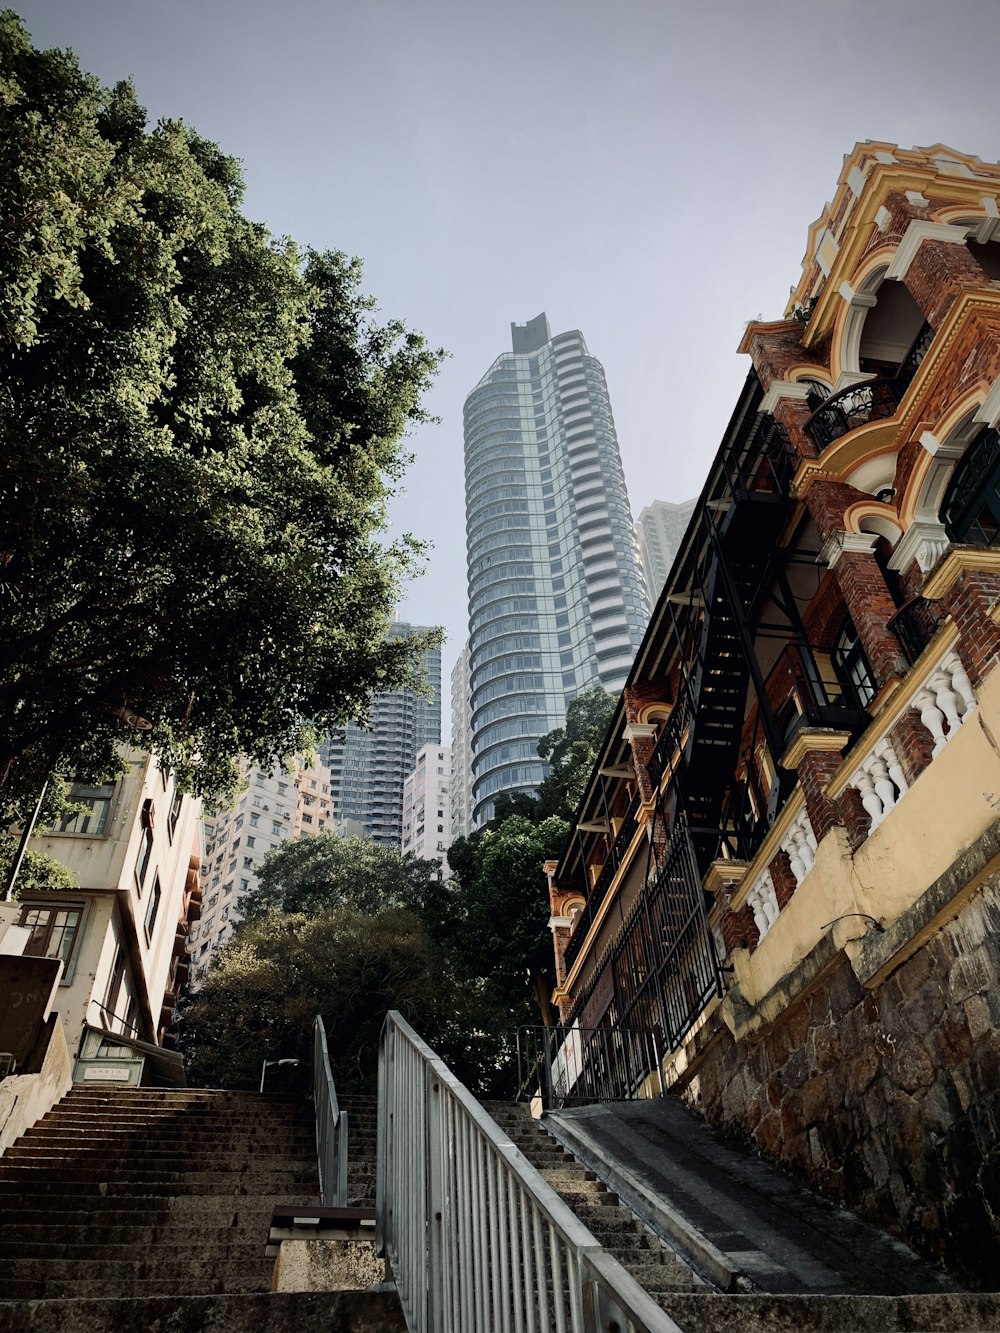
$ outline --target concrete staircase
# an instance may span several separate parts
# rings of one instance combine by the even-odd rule
[[[339,1097],[340,1108],[348,1113],[349,1150],[348,1163],[348,1207],[375,1207],[376,1149],[377,1127],[377,1100],[376,1096],[351,1095]]]
[[[484,1103],[485,1109],[596,1238],[664,1309],[669,1295],[704,1290],[704,1284],[687,1263],[658,1237],[591,1171],[586,1169],[551,1137],[524,1105],[490,1101]]]
[[[402,1330],[396,1299],[369,1293],[270,1293],[273,1263],[264,1253],[273,1206],[315,1202],[318,1189],[312,1109],[304,1102],[240,1092],[75,1088],[0,1158],[0,1333],[109,1333],[113,1330],[292,1329],[317,1320],[328,1329]],[[356,1108],[359,1147],[374,1138],[373,1108]],[[359,1197],[373,1187],[374,1174],[361,1159],[351,1173]]]

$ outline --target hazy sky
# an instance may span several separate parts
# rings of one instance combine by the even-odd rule
[[[680,501],[698,492],[749,363],[734,352],[747,318],[779,316],[800,268],[808,226],[832,195],[844,154],[865,137],[919,146],[941,142],[995,161],[1000,155],[1000,119],[993,105],[1000,32],[999,0],[575,0],[25,0],[17,5],[38,45],[74,47],[86,67],[108,82],[131,75],[152,117],[181,116],[245,163],[248,214],[308,245],[359,254],[384,315],[400,317],[451,353],[428,404],[442,420],[413,436],[415,462],[394,508],[394,525],[434,542],[427,570],[400,607],[403,618],[446,626],[445,672],[449,672],[467,631],[461,405],[496,355],[509,349],[509,326],[547,310],[555,332],[577,327],[605,366],[634,513],[654,498]]]

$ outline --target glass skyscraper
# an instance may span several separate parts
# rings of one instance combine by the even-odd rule
[[[623,472],[603,368],[589,352],[579,330],[553,336],[545,313],[524,325],[512,325],[512,352],[500,355],[467,398],[464,415],[470,639],[473,818],[478,826],[490,818],[497,793],[536,789],[547,771],[537,753],[538,738],[564,722],[567,704],[578,692],[597,681],[613,692],[622,688],[645,627],[647,603]]]
[[[435,647],[424,654],[422,661],[430,689],[430,697],[408,689],[374,695],[367,728],[351,723],[322,742],[319,747],[320,758],[330,771],[330,792],[334,823],[343,834],[367,836],[380,845],[401,846],[404,780],[414,767],[418,750],[427,744],[441,744],[441,650]],[[395,621],[390,627],[390,638],[421,628]]]

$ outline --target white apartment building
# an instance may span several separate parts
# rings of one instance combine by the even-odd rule
[[[88,1032],[99,1042],[101,1034],[113,1034],[154,1046],[172,1045],[171,1023],[177,996],[187,976],[187,922],[198,915],[199,802],[179,792],[168,769],[160,769],[156,757],[139,751],[128,751],[124,776],[106,785],[71,784],[70,800],[86,810],[63,818],[59,827],[40,830],[28,846],[66,865],[79,881],[79,888],[26,891],[20,901],[0,904],[0,952],[59,959],[63,965],[54,1006],[60,1014],[70,1056],[76,1057]]]
[[[656,500],[642,510],[635,526],[637,540],[651,606],[656,604],[695,508],[697,501],[693,499],[680,504]]]
[[[473,828],[472,815],[472,730],[469,646],[467,641],[453,669],[451,676],[451,744],[452,760],[450,801],[451,805],[451,840],[469,835]]]
[[[450,800],[451,796],[452,752],[451,747],[428,745],[419,750],[415,767],[404,781],[402,821],[402,852],[423,859],[439,861],[443,866],[447,866],[447,851],[452,842]]]
[[[246,787],[232,808],[207,815],[203,823],[204,855],[201,871],[203,914],[200,924],[192,931],[191,940],[195,984],[204,977],[214,951],[226,942],[242,915],[241,904],[245,895],[257,887],[259,869],[266,855],[287,840],[320,832],[332,825],[329,770],[319,762],[310,766],[298,765],[293,773],[245,768]]]

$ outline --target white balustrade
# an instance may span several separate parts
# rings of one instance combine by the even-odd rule
[[[817,842],[804,804],[794,819],[781,843],[781,847],[788,855],[791,868],[797,885],[801,883],[815,862]]]
[[[971,682],[957,653],[952,649],[945,654],[940,663],[914,697],[913,705],[934,741],[932,754],[936,756],[959,729],[967,717],[977,706]]]
[[[848,784],[860,792],[862,804],[871,819],[869,832],[873,831],[896,805],[909,788],[892,743],[887,737],[883,737],[875,745],[871,753],[866,756]]]
[[[779,914],[779,907],[772,878],[769,869],[765,868],[748,892],[745,901],[751,909],[761,939],[768,932]]]
[[[977,706],[971,682],[956,651],[950,648],[914,696],[911,705],[933,740],[932,758],[941,751]],[[891,740],[886,735],[875,743],[870,753],[864,757],[847,784],[858,790],[863,805],[871,820],[869,833],[876,829],[907,792],[908,783]]]

